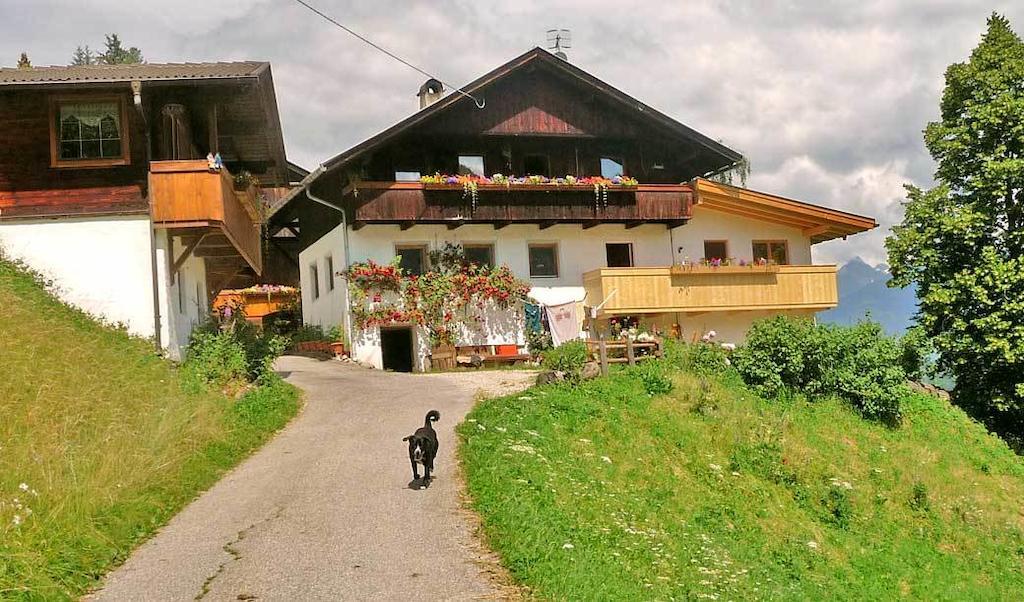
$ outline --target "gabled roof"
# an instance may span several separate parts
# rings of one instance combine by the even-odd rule
[[[658,126],[698,144],[719,157],[723,168],[743,158],[741,154],[711,139],[634,98],[566,61],[555,56],[540,47],[535,47],[466,85],[461,88],[469,94],[478,95],[489,85],[513,72],[535,63],[544,63],[589,86],[634,112],[639,117],[653,122]],[[453,90],[448,95],[387,129],[323,163],[324,167],[328,170],[342,166],[367,152],[376,148],[413,127],[454,106],[474,101]]]
[[[82,65],[21,68],[0,68],[0,86],[11,85],[45,85],[87,83],[115,83],[137,81],[213,80],[257,77],[269,67],[269,63],[256,61],[236,62],[188,63],[148,63],[124,65]]]
[[[866,231],[877,227],[876,219],[766,193],[733,186],[697,177],[691,184],[694,191],[694,206],[745,217],[757,220],[800,228],[813,244]]]

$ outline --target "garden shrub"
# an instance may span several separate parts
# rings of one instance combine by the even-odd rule
[[[748,334],[746,344],[738,349],[734,355],[736,368],[746,383],[768,398],[780,398],[790,391],[798,391],[812,397],[838,396],[850,402],[866,416],[887,421],[897,421],[901,414],[900,403],[907,393],[905,365],[913,365],[905,362],[906,345],[896,338],[886,336],[877,323],[863,322],[853,326],[816,325],[809,320],[777,316],[755,323]]]
[[[667,393],[671,391],[675,385],[667,373],[667,366],[663,360],[647,360],[627,368],[626,374],[639,380],[642,384],[646,393],[653,396]]]
[[[544,352],[542,366],[547,370],[563,372],[567,380],[574,381],[579,379],[584,364],[588,361],[589,353],[588,348],[585,342],[577,340],[568,342]]]
[[[719,344],[703,342],[693,344],[667,339],[664,341],[665,347],[665,359],[673,365],[687,371],[702,375],[718,375],[730,370],[730,363],[727,352]]]
[[[275,359],[283,353],[287,345],[287,338],[263,331],[258,327],[242,319],[223,324],[212,323],[196,329],[191,337],[184,364],[185,369],[204,384],[224,387],[230,384],[241,384],[260,381],[273,374],[272,366]]]

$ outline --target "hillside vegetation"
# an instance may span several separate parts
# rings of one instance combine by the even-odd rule
[[[1000,440],[946,401],[908,393],[901,399],[899,425],[869,419],[849,401],[831,395],[811,401],[802,394],[787,393],[768,400],[755,394],[729,366],[711,372],[668,361],[581,383],[543,386],[515,395],[481,402],[460,428],[461,451],[473,504],[482,516],[486,536],[515,578],[544,600],[839,599],[1018,600],[1024,598],[1024,462]]]
[[[269,377],[236,400],[198,382],[155,354],[151,344],[102,325],[55,300],[29,273],[0,258],[0,599],[65,599],[78,597],[196,495],[288,421],[298,407],[297,391],[279,379]]]

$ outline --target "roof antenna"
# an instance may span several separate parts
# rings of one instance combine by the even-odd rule
[[[567,29],[552,29],[547,31],[547,37],[548,49],[552,51],[556,57],[567,61],[567,54],[562,50],[571,48],[571,31]]]

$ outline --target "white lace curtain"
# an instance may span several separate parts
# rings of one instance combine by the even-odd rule
[[[60,110],[60,118],[62,123],[70,117],[73,117],[82,123],[89,126],[98,127],[101,121],[105,118],[111,118],[117,126],[119,131],[119,113],[117,103],[91,103],[87,104],[81,104],[61,105]]]

